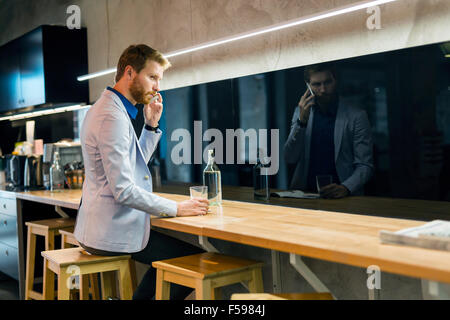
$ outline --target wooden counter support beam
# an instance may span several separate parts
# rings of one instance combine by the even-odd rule
[[[62,210],[61,206],[57,206],[56,204],[55,209],[55,211],[63,218],[69,218],[69,216]]]
[[[281,262],[280,257],[280,252],[275,250],[271,250],[272,262],[272,283],[273,293],[281,293],[283,292],[281,278],[281,270],[280,266]]]
[[[219,251],[208,241],[208,237],[202,236],[200,234],[199,239],[199,243],[200,245],[205,251],[215,253],[219,253]]]
[[[450,299],[450,284],[433,281],[432,281],[425,279],[421,279],[422,293],[423,298],[426,299],[448,300]],[[444,291],[441,287],[445,287]]]

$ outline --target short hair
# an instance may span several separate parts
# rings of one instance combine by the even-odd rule
[[[309,84],[310,80],[311,74],[319,72],[328,71],[332,74],[335,80],[337,80],[337,74],[335,64],[331,62],[327,62],[327,63],[316,64],[307,66],[304,69],[304,81],[308,82]]]
[[[115,80],[117,82],[121,79],[125,71],[125,68],[129,65],[138,73],[145,68],[147,61],[154,61],[158,63],[166,70],[172,66],[168,59],[164,57],[162,53],[144,44],[140,44],[138,45],[131,45],[124,51],[120,57],[118,62],[116,75]]]

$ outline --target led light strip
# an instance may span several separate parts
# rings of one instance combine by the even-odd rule
[[[11,116],[0,117],[0,121],[4,121],[9,120],[11,121],[24,119],[53,114],[71,111],[79,110],[91,107],[91,105],[74,105],[72,106],[68,106],[50,109],[38,111],[34,111],[15,115]]]
[[[324,19],[343,14],[391,2],[398,1],[396,0],[378,0],[364,1],[323,12],[296,19],[291,20],[281,23],[236,35],[223,38],[187,48],[174,51],[163,55],[167,58],[178,56],[184,54],[193,52],[231,42],[271,32],[280,30],[299,25]],[[108,74],[116,72],[116,68],[112,68],[78,77],[78,81],[82,81],[102,76]]]

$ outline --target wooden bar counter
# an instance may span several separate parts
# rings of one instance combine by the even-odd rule
[[[221,208],[211,207],[211,213],[201,217],[152,218],[152,226],[274,250],[365,268],[371,265],[379,266],[381,271],[442,282],[450,283],[450,252],[402,246],[381,244],[378,237],[380,230],[396,231],[405,228],[421,225],[424,221],[391,218],[372,216],[377,212],[389,213],[394,212],[395,216],[411,214],[411,210],[418,212],[425,210],[433,210],[436,215],[445,217],[444,204],[432,202],[441,206],[430,206],[431,201],[425,201],[419,206],[420,200],[409,200],[360,197],[350,197],[342,200],[305,200],[270,198],[270,204],[225,200]],[[77,209],[81,195],[81,190],[67,190],[59,193],[52,193],[48,191],[38,191],[17,193],[17,199],[39,202],[73,209]],[[169,193],[162,193],[158,191],[188,193],[188,188],[184,186],[169,186],[154,190],[161,196],[177,201],[188,199],[188,195]],[[251,188],[225,188],[223,199],[231,198],[232,193],[239,200],[250,200]],[[336,212],[350,207],[355,214]],[[288,207],[294,203],[305,208]]]

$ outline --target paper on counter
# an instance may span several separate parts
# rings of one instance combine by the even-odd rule
[[[417,227],[409,228],[394,232],[383,230],[380,231],[379,235],[381,243],[390,244],[399,244],[432,249],[450,251],[450,221],[440,220],[436,220]]]
[[[450,221],[440,220],[435,220],[420,226],[406,229],[395,232],[395,234],[403,235],[413,237],[418,237],[423,235],[430,236],[441,237],[446,238],[444,237],[450,238]]]
[[[289,198],[308,199],[316,199],[320,197],[319,194],[315,193],[306,193],[300,190],[291,190],[293,191],[274,192],[270,194],[273,196],[277,196],[283,198]]]

